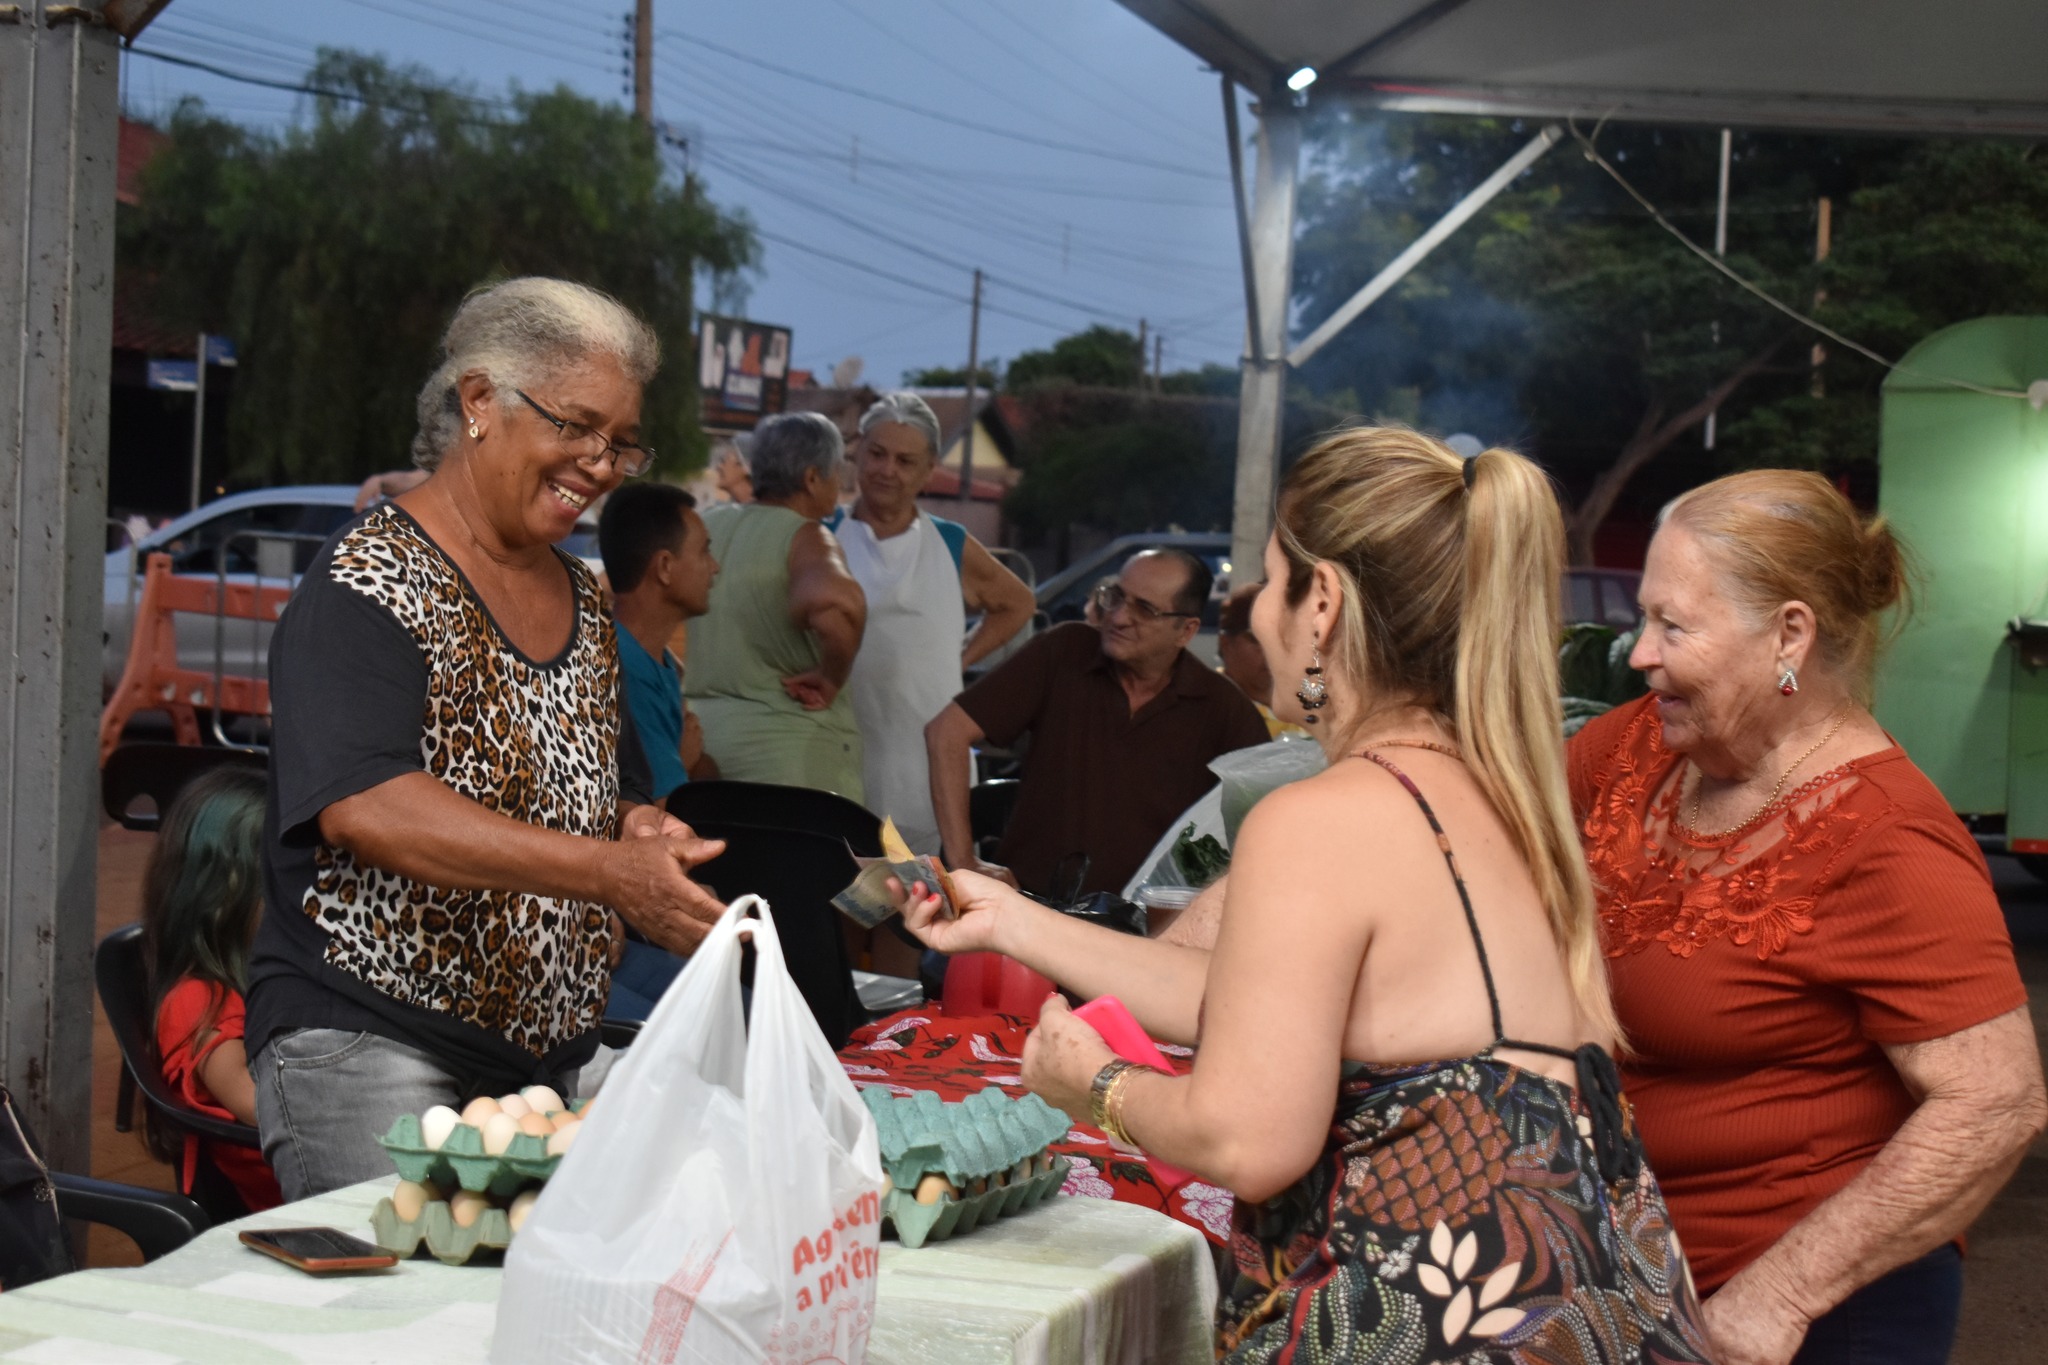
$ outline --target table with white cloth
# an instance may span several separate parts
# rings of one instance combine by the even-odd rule
[[[239,1229],[325,1225],[371,1240],[370,1212],[396,1181],[394,1177],[356,1185],[211,1230],[181,1250],[140,1268],[85,1271],[0,1294],[0,1361],[50,1365],[482,1365],[488,1359],[503,1271],[496,1266],[448,1266],[421,1256],[386,1272],[310,1276],[238,1243]],[[1055,1198],[1033,1210],[912,1251],[885,1237],[880,1249],[877,1311],[867,1359],[878,1365],[1161,1365],[1210,1361],[1216,1285],[1209,1245],[1197,1230],[1149,1209],[1103,1199]]]

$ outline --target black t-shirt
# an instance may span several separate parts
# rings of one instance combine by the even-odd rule
[[[448,890],[369,866],[321,840],[317,818],[327,806],[403,774],[423,771],[490,809],[538,825],[588,837],[613,838],[619,800],[645,801],[650,781],[623,697],[615,643],[594,576],[577,559],[560,555],[576,601],[570,642],[554,660],[531,660],[510,645],[462,573],[403,510],[384,503],[341,529],[319,552],[280,619],[270,650],[272,729],[265,858],[266,910],[249,965],[247,1040],[252,1057],[281,1029],[327,1028],[370,1032],[426,1051],[477,1093],[497,1093],[579,1066],[593,1054],[609,981],[610,920],[603,906],[520,893]]]

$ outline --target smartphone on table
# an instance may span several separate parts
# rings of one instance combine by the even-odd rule
[[[307,1273],[316,1274],[389,1268],[396,1265],[400,1259],[397,1255],[371,1243],[330,1227],[243,1230],[238,1237],[242,1243]]]

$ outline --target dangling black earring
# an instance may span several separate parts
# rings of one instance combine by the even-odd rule
[[[1319,717],[1313,714],[1328,704],[1328,689],[1323,677],[1319,650],[1312,649],[1312,659],[1296,692],[1296,698],[1306,713],[1304,720],[1307,725],[1313,726],[1319,722]]]

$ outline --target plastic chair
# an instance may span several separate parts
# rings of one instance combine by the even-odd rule
[[[257,1128],[200,1112],[175,1095],[151,1060],[148,1041],[155,1024],[150,1016],[146,966],[142,954],[142,925],[134,924],[115,930],[102,940],[93,956],[96,985],[124,1064],[117,1095],[114,1127],[120,1132],[132,1131],[133,1103],[138,1088],[145,1102],[175,1128],[204,1138],[262,1150]],[[231,1181],[213,1163],[201,1145],[191,1195],[214,1223],[229,1221],[249,1213]]]
[[[668,811],[701,833],[708,823],[735,823],[759,828],[803,831],[843,841],[857,856],[880,857],[880,816],[836,793],[808,788],[727,780],[687,783],[671,792],[665,804]]]
[[[970,788],[969,799],[970,830],[976,849],[984,857],[992,857],[994,848],[1005,832],[1014,812],[1022,782],[1015,778],[1001,778],[982,781]]]
[[[147,1263],[178,1249],[215,1224],[202,1207],[192,1199],[182,1195],[59,1172],[50,1173],[63,1218],[111,1227],[135,1243]]]
[[[983,952],[952,955],[947,962],[940,1010],[947,1015],[962,1017],[995,1014],[1019,1015],[1035,1021],[1041,1004],[1056,987],[1054,981],[1020,962],[1000,954]]]
[[[108,816],[128,829],[149,832],[157,830],[171,802],[187,783],[216,767],[229,764],[267,772],[267,758],[264,754],[240,749],[155,743],[119,745],[106,759],[101,778],[103,808]],[[145,796],[156,805],[153,813],[132,813],[129,807]]]
[[[689,821],[701,836],[726,840],[728,848],[718,857],[700,865],[690,875],[728,902],[745,894],[758,894],[768,901],[776,921],[788,968],[827,1041],[836,1050],[866,1018],[854,982],[839,915],[830,899],[856,876],[859,870],[841,837],[801,829],[769,828],[728,820]],[[751,987],[751,949],[742,981]]]

